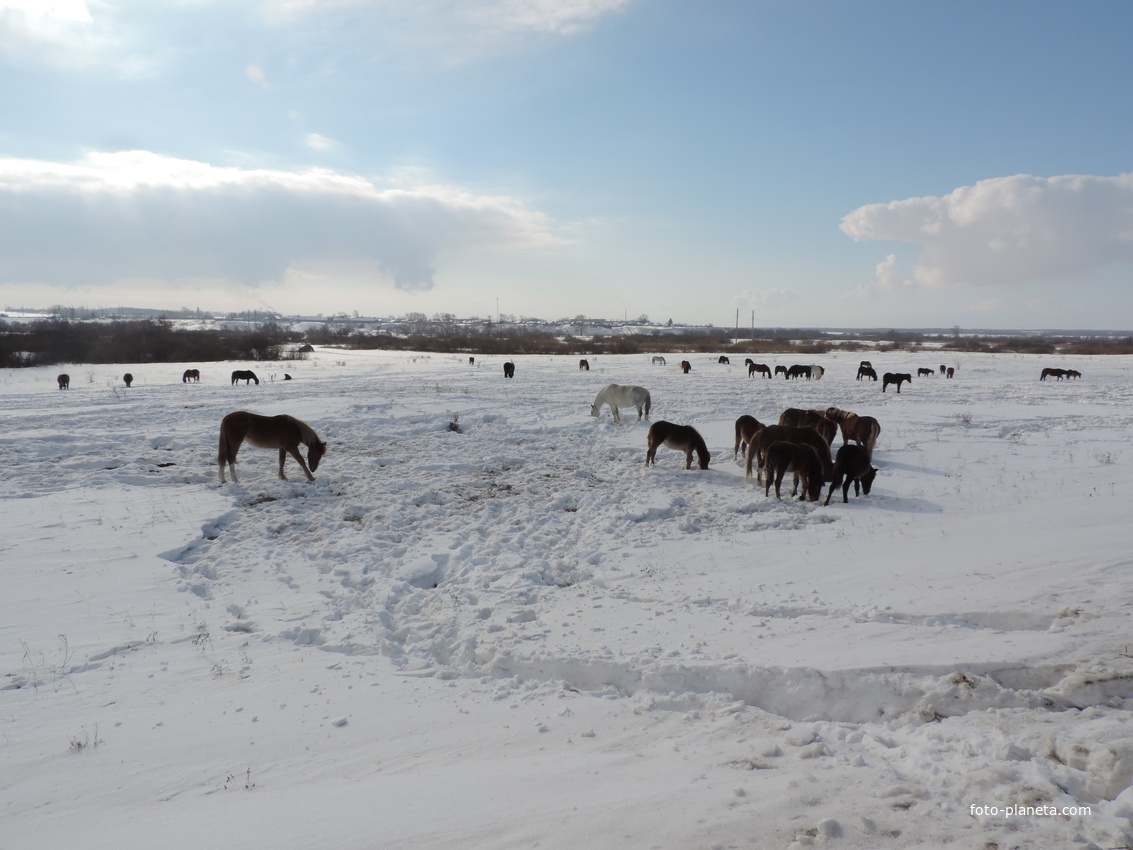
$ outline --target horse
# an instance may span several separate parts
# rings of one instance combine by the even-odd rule
[[[742,449],[743,457],[747,454],[751,441],[759,431],[763,430],[765,426],[753,417],[749,415],[742,415],[735,421],[735,443],[733,461],[739,457]]]
[[[779,374],[783,374],[786,379],[787,373],[787,367],[780,365],[776,365],[774,369],[774,376],[778,376]]]
[[[871,378],[874,382],[878,380],[877,373],[872,367],[863,365],[859,367],[857,374],[857,380],[862,380],[863,377]]]
[[[881,429],[877,420],[870,416],[859,416],[851,412],[831,407],[827,409],[827,416],[838,423],[842,432],[844,445],[851,442],[857,443],[866,449],[868,456],[872,459],[872,453]]]
[[[951,379],[954,377],[955,371],[955,367],[947,367],[946,374],[946,378]]]
[[[765,456],[765,496],[769,496],[770,488],[773,480],[775,485],[777,499],[781,499],[780,487],[786,472],[793,473],[793,485],[792,496],[798,495],[798,486],[801,478],[803,485],[803,495],[799,500],[819,501],[824,480],[821,460],[817,451],[810,445],[781,441],[768,445]]]
[[[720,355],[718,359],[718,363],[725,365],[730,365],[730,359],[724,355]]]
[[[863,368],[872,369],[872,363],[868,360],[861,360],[858,368]]]
[[[57,376],[58,389],[62,390],[69,389],[69,385],[70,379],[69,375],[64,373]]]
[[[515,371],[515,366],[513,362],[508,361],[503,364],[503,372],[505,378],[513,378]]]
[[[946,365],[942,364],[941,364],[939,368],[939,372],[942,376],[946,373],[947,369]]]
[[[288,381],[289,381],[293,379],[291,375],[286,373],[285,372],[283,380]]]
[[[811,375],[814,380],[819,380],[823,377],[825,369],[821,365],[810,364]]]
[[[868,496],[878,470],[872,467],[869,452],[861,446],[846,444],[839,448],[834,462],[832,482],[823,506],[828,505],[835,490],[841,485],[844,503],[848,503],[849,484],[854,483],[855,496],[860,497],[862,490]]]
[[[475,365],[475,357],[471,355],[468,359],[468,364],[471,365]]]
[[[1053,376],[1058,380],[1062,380],[1066,375],[1066,370],[1058,368],[1043,368],[1040,378],[1040,381],[1045,381],[1047,377]]]
[[[754,361],[749,357],[750,358],[745,358],[745,366],[749,367],[753,365],[754,365]]]
[[[123,380],[127,388],[130,388],[134,379],[132,373],[124,373]]]
[[[936,372],[932,369],[926,368],[918,368],[917,373],[918,377],[922,377],[933,376]]]
[[[679,425],[662,420],[654,423],[650,426],[647,436],[647,453],[645,463],[646,468],[655,463],[656,449],[662,445],[672,449],[685,452],[686,457],[686,470],[691,469],[692,456],[695,451],[700,470],[708,469],[710,454],[701,435],[691,426]]]
[[[811,380],[812,374],[811,366],[806,365],[797,364],[792,366],[785,372],[785,379],[797,379],[805,376],[807,380]]]
[[[821,435],[829,447],[838,430],[838,426],[836,422],[826,416],[825,411],[815,410],[806,410],[794,408],[787,408],[779,417],[778,424],[790,427],[810,427]]]
[[[680,367],[685,374],[688,374],[691,370],[691,366],[690,362],[686,360],[681,360]]]
[[[580,359],[579,364],[579,369],[582,370],[589,371],[590,366],[589,365],[588,360],[584,359]]]
[[[651,361],[652,365],[666,365],[666,361],[664,357],[659,355],[657,356],[653,356]]]
[[[226,415],[221,422],[218,453],[218,472],[220,483],[225,483],[224,466],[228,464],[233,483],[238,483],[235,469],[236,455],[245,440],[254,447],[279,450],[279,479],[286,480],[283,467],[288,453],[299,463],[308,481],[314,480],[312,472],[316,470],[327,449],[326,443],[320,440],[315,431],[303,421],[289,415],[265,416],[243,411],[238,411]],[[300,442],[308,448],[306,462],[298,449]]]
[[[595,417],[599,416],[603,405],[609,405],[614,421],[620,422],[619,406],[636,407],[640,421],[643,417],[648,421],[651,404],[650,392],[641,386],[609,384],[597,394],[591,408],[590,415]]]
[[[190,381],[199,382],[200,378],[200,373],[199,369],[188,369],[184,371],[181,382],[186,383]]]
[[[912,377],[909,373],[885,373],[883,376],[883,391],[884,393],[888,385],[892,384],[896,385],[898,394],[899,394],[902,383],[907,382],[911,383]]]
[[[745,464],[745,478],[753,478],[753,464],[756,468],[755,475],[758,484],[762,482],[762,475],[765,464],[765,454],[767,447],[776,442],[791,442],[809,445],[815,449],[822,463],[823,479],[828,481],[832,473],[832,464],[829,446],[821,435],[812,428],[770,425],[755,435],[750,443]]]
[[[749,378],[754,376],[755,373],[759,373],[769,379],[773,378],[770,368],[764,364],[759,364],[749,361],[748,370]]]
[[[1065,376],[1067,380],[1072,378],[1077,379],[1081,378],[1081,372],[1076,370],[1067,370]]]
[[[255,373],[249,370],[237,370],[232,372],[231,379],[232,386],[233,385],[237,384],[239,380],[245,380],[246,385],[253,380],[257,386],[260,383],[258,378]]]

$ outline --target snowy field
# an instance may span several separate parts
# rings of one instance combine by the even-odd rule
[[[1051,357],[893,352],[869,356],[879,372],[957,366],[956,378],[916,378],[898,394],[854,379],[860,354],[810,356],[827,370],[819,382],[749,379],[744,367],[693,354],[691,375],[643,356],[593,357],[587,373],[571,357],[516,357],[516,378],[502,378],[502,358],[320,350],[307,362],[255,365],[263,384],[229,386],[231,364],[133,365],[134,387],[122,386],[124,367],[90,366],[0,371],[5,471],[0,487],[0,848],[554,848],[998,848],[1127,847],[1133,844],[1133,570],[1128,519],[1133,488],[1133,360],[1123,357]],[[735,418],[744,413],[772,423],[783,408],[835,406],[876,417],[881,422],[873,494],[828,506],[765,497],[732,458]],[[312,484],[289,459],[287,482],[275,478],[276,453],[244,447],[237,484],[217,484],[216,445],[221,416],[236,409],[304,418],[330,446]],[[653,418],[697,426],[713,452],[710,469],[684,471],[682,454],[661,448],[655,468],[643,469],[647,422],[588,416],[593,396],[607,383],[641,384],[653,392]],[[1038,381],[1044,365],[1081,370],[1079,381]],[[202,383],[181,384],[182,369],[197,365]],[[58,371],[71,373],[71,390],[55,389]]]

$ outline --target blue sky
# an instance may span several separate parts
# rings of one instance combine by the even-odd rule
[[[802,326],[1133,329],[1133,52],[1133,5],[1126,2],[888,2],[596,0],[164,0],[0,0],[0,306],[116,305],[334,313],[622,317],[733,325]]]

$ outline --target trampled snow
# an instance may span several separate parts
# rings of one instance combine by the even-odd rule
[[[702,355],[589,357],[588,373],[571,357],[515,356],[516,378],[504,380],[500,358],[323,349],[302,363],[90,366],[0,371],[5,476],[0,480],[0,848],[399,847],[430,848],[1003,847],[1127,846],[1133,843],[1133,564],[1127,520],[1133,484],[1133,362],[1128,358],[893,352],[869,354],[878,372],[956,366],[956,378],[916,377],[898,393],[854,378],[860,353],[810,356],[827,369],[821,381],[748,379],[745,367]],[[834,406],[879,419],[873,493],[827,506],[765,496],[732,457],[737,416],[773,423],[784,408]],[[218,484],[215,451],[220,418],[236,409],[304,418],[330,446],[311,484],[289,458],[287,482],[276,479],[276,452],[242,448],[238,484]],[[639,384],[652,391],[652,419],[695,425],[713,453],[709,470],[684,470],[684,454],[660,448],[655,467],[644,469],[646,421],[589,416],[591,400],[606,383]],[[1081,370],[1081,380],[1037,380],[1044,365]],[[232,368],[256,369],[261,385],[229,385]],[[200,384],[180,383],[185,366],[201,367]],[[71,390],[56,389],[58,371],[71,373]]]

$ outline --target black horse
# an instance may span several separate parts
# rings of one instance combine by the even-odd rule
[[[908,373],[885,373],[883,376],[883,391],[884,393],[888,385],[892,384],[896,385],[898,394],[900,392],[901,384],[905,382],[911,383],[913,377]]]
[[[237,370],[232,372],[231,379],[232,386],[233,385],[237,384],[239,380],[244,380],[246,385],[250,382],[254,382],[257,386],[260,382],[255,373],[249,370]]]

